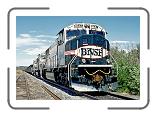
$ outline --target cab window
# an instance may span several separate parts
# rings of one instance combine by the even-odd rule
[[[89,30],[89,34],[95,34],[104,36],[104,32],[100,31],[93,30]]]
[[[86,34],[86,30],[68,30],[67,29],[66,34],[67,39],[71,39],[69,38],[72,37],[83,35]]]

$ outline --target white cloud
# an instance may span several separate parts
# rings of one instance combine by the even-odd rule
[[[41,46],[37,48],[29,48],[22,51],[28,55],[34,55],[35,56],[46,51],[46,49],[50,46]]]
[[[20,36],[26,38],[31,37],[30,34],[20,34]]]
[[[137,48],[137,44],[139,44],[139,42],[131,41],[120,41],[116,40],[114,41],[110,41],[110,44],[111,48],[115,48],[116,47],[120,50],[125,50],[123,51],[128,52],[132,50],[132,49],[136,49]]]
[[[29,58],[21,59],[20,58],[16,60],[16,66],[28,66],[32,64],[34,59],[33,58]]]
[[[29,31],[29,33],[36,33],[38,31],[34,30],[30,30],[32,31]]]
[[[120,41],[116,40],[114,41],[110,41],[110,43],[129,43],[129,41]]]
[[[59,36],[46,35],[38,35],[34,37],[41,38],[50,38],[55,39]]]
[[[127,44],[132,43],[133,44],[137,44],[137,42],[133,41],[123,41],[113,40],[115,41],[110,41],[110,43],[115,44],[115,43],[122,44]]]
[[[33,35],[31,34],[32,33],[35,33],[35,31],[33,31],[31,33],[29,31],[29,34],[24,33],[19,35],[16,39],[16,51],[18,55],[17,56],[16,65],[19,66],[23,65],[23,66],[27,65],[28,66],[33,63],[31,62],[38,57],[36,56],[41,53],[45,52],[46,49],[51,45],[53,41],[51,40],[54,39],[53,36],[47,35],[35,35],[31,36]],[[53,38],[52,39],[46,39],[44,38]]]
[[[17,48],[27,46],[43,46],[48,44],[49,42],[49,40],[41,39],[33,37],[29,34],[20,34],[20,36],[16,38],[16,46]]]
[[[34,48],[23,49],[25,50],[20,50],[20,53],[18,50],[18,56],[16,60],[16,66],[28,66],[32,64],[34,59],[36,59],[38,54],[45,52],[45,50],[50,46],[42,46]]]

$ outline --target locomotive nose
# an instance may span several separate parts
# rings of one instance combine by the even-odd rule
[[[83,35],[79,37],[76,38],[75,42],[73,41],[72,45],[76,44],[77,45],[77,49],[75,50],[75,54],[81,58],[84,59],[100,59],[108,55],[109,51],[109,43],[107,39],[106,39],[102,36],[100,35],[91,34],[87,35]]]

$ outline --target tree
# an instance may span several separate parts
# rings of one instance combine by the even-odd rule
[[[140,93],[140,46],[138,43],[137,48],[134,48],[127,52],[124,50],[120,50],[118,47],[114,48],[111,49],[111,53],[114,58],[116,61],[118,65],[118,83],[119,87],[118,87],[117,91],[121,92],[125,92],[131,94],[139,95]]]

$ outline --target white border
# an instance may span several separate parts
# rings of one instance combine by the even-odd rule
[[[106,107],[141,107],[146,105],[147,101],[147,68],[148,64],[144,61],[148,61],[148,57],[147,42],[147,16],[146,12],[139,10],[128,10],[114,11],[108,10],[104,11],[103,10],[104,14],[94,13],[86,13],[81,14],[81,12],[76,13],[79,16],[140,16],[140,52],[141,50],[140,56],[141,60],[140,61],[140,86],[140,100],[98,100],[94,101],[90,100],[73,100],[67,101],[69,100],[54,101],[44,100],[46,101],[40,100],[16,100],[16,49],[16,16],[74,16],[72,15],[77,16],[71,12],[68,12],[65,14],[54,12],[50,10],[48,11],[43,11],[23,10],[15,10],[11,12],[10,17],[10,46],[11,48],[9,52],[10,53],[8,57],[12,58],[12,60],[9,60],[8,63],[11,70],[10,71],[10,101],[12,105],[12,106],[19,107],[34,107],[39,106],[46,107],[48,106],[53,108],[53,110],[60,111],[57,109],[61,109],[63,111],[71,111],[69,110],[78,111],[76,110],[85,111],[90,111],[90,109],[86,107],[91,107],[91,105],[94,110],[100,111],[106,109],[108,108]],[[100,105],[101,107],[96,107]]]

